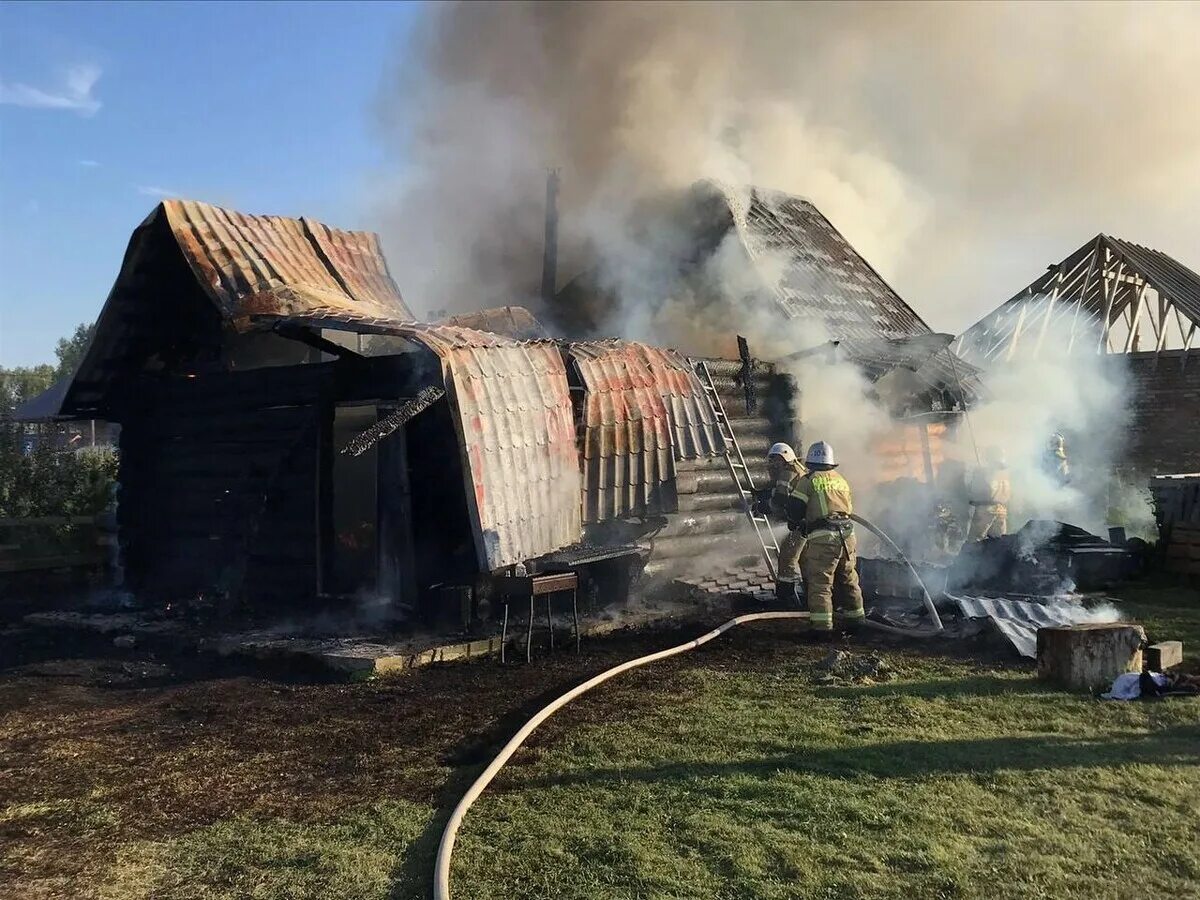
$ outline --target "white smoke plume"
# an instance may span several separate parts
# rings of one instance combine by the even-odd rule
[[[763,358],[827,341],[820,324],[796,319],[784,329],[758,305],[737,303],[775,278],[769,253],[750,265],[730,235],[678,294],[682,231],[646,229],[643,211],[700,180],[773,188],[809,198],[935,329],[959,330],[1100,230],[1177,253],[1195,252],[1191,222],[1200,203],[1200,116],[1200,80],[1194,77],[1195,48],[1200,42],[1200,6],[1184,4],[832,4],[544,3],[431,4],[400,54],[381,103],[382,132],[404,168],[377,208],[387,253],[402,290],[418,312],[518,303],[538,308],[546,168],[562,171],[559,287],[593,265],[618,302],[606,332],[704,352],[704,341],[741,332]],[[975,445],[1005,449],[1014,489],[1013,528],[1030,517],[1065,518],[1098,530],[1110,501],[1095,494],[1124,427],[1121,379],[1114,368],[1085,375],[1087,364],[1018,359],[990,375],[991,398],[949,452],[961,475],[975,463]],[[833,442],[855,484],[864,484],[864,512],[883,516],[896,497],[872,497],[869,488],[885,479],[876,447],[897,426],[854,366],[813,358],[790,367],[802,388],[803,438]],[[1078,480],[1057,488],[1042,473],[1041,456],[1050,432],[1065,432]],[[911,528],[923,528],[927,510],[912,511]]]
[[[638,198],[710,177],[734,184],[756,183],[809,197],[938,330],[959,330],[1101,229],[1159,247],[1197,267],[1191,222],[1200,202],[1200,116],[1200,80],[1195,77],[1195,48],[1200,42],[1200,5],[1179,3],[1031,4],[542,3],[430,4],[400,53],[381,102],[382,133],[403,169],[379,201],[380,224],[400,285],[418,310],[534,301],[539,278],[545,169],[562,167],[563,255],[560,284],[594,259],[590,253]]]
[[[1090,324],[1076,336],[1074,353],[1038,352],[1036,343],[1024,342],[1008,360],[995,362],[985,374],[989,398],[970,414],[970,428],[961,429],[956,457],[968,467],[975,462],[976,448],[984,460],[997,451],[1004,456],[1013,492],[1009,524],[1018,526],[1029,518],[1064,520],[1104,536],[1108,523],[1123,522],[1132,534],[1146,536],[1153,519],[1146,493],[1120,480],[1119,471],[1137,472],[1138,462],[1122,459],[1130,425],[1128,376],[1120,356],[1101,355],[1094,350],[1100,338],[1099,324]],[[1057,432],[1064,436],[1072,478],[1064,485],[1054,476],[1046,457],[1049,436]],[[1042,340],[1045,347],[1066,347],[1072,337],[1070,324],[1063,320],[1049,325]],[[1034,296],[1026,301],[1034,311],[1046,298]]]

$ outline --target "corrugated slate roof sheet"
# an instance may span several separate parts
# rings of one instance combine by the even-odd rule
[[[490,571],[551,552],[581,539],[580,478],[571,402],[564,363],[557,345],[550,342],[525,343],[487,338],[480,340],[466,329],[432,327],[414,331],[414,337],[437,352],[447,373],[447,387],[457,416],[470,495],[479,526],[476,544],[482,566]]]
[[[992,598],[946,595],[958,605],[960,614],[970,618],[988,618],[1022,656],[1036,658],[1036,640],[1037,630],[1042,627],[1069,625],[1098,620],[1081,605],[1062,600],[1048,603],[1043,603]]]
[[[581,419],[583,466],[583,518],[588,524],[623,515],[643,515],[674,511],[675,459],[715,455],[719,446],[712,408],[693,370],[678,353],[634,342],[611,340],[571,343],[567,349],[585,392]]]
[[[451,316],[443,320],[441,324],[465,327],[491,332],[520,340],[534,340],[549,339],[549,334],[541,323],[527,308],[519,306],[504,306]]]
[[[910,368],[926,386],[958,395],[960,381],[966,401],[974,400],[980,389],[975,369],[960,360],[949,360],[948,340],[943,342],[812,203],[802,198],[751,187],[746,202],[734,191],[718,186],[732,214],[734,225],[750,258],[770,262],[759,267],[784,317],[818,322],[831,340],[837,341],[846,355],[875,379],[897,367]]]
[[[414,319],[387,269],[378,238],[373,233],[336,230],[312,219],[249,215],[195,201],[167,200],[160,206],[192,270],[228,319],[267,313],[285,315],[324,308]]]
[[[778,254],[786,261],[775,289],[777,302],[787,317],[820,320],[832,338],[853,345],[856,339],[873,340],[929,334],[930,328],[895,292],[813,204],[801,198],[752,187],[746,207],[727,193],[736,224],[751,255]]]
[[[136,341],[138,322],[147,318],[143,305],[178,301],[179,284],[155,283],[162,261],[178,252],[223,319],[241,327],[258,315],[283,316],[322,313],[377,317],[392,321],[409,321],[413,318],[389,272],[376,234],[334,229],[310,219],[247,215],[196,201],[168,200],[158,205],[133,233],[122,266],[98,320],[96,335],[69,389],[64,406],[70,414],[94,414],[104,403],[105,387]]]
[[[425,346],[440,359],[458,433],[479,565],[489,571],[537,557],[580,541],[581,535],[581,484],[573,414],[565,364],[556,342],[524,342],[459,326],[412,323],[340,313],[324,313],[283,318],[289,324],[396,335]]]

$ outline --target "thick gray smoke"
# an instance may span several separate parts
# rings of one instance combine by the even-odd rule
[[[736,194],[755,184],[809,197],[936,330],[959,330],[1100,230],[1187,255],[1195,250],[1193,218],[1200,199],[1200,80],[1194,77],[1195,48],[1200,44],[1200,6],[1181,4],[702,4],[544,3],[430,5],[398,61],[382,103],[383,129],[402,167],[398,181],[380,197],[380,226],[397,281],[415,310],[467,310],[516,302],[538,308],[546,169],[562,168],[560,285],[592,266],[616,303],[604,331],[703,352],[706,338],[744,333],[761,357],[814,346],[828,339],[820,324],[796,319],[787,328],[746,306],[730,321],[729,306],[704,295],[663,297],[678,288],[681,232],[645,228],[645,210],[705,178]],[[1113,500],[1080,487],[1057,488],[1041,473],[1041,455],[1050,432],[1065,430],[1078,466],[1103,486],[1123,424],[1122,384],[1115,368],[1083,376],[1075,364],[1018,359],[992,377],[992,400],[973,416],[978,445],[1005,449],[1014,484],[1013,527],[1030,517],[1057,517],[1099,529]],[[831,440],[862,492],[867,516],[896,499],[873,496],[870,488],[889,479],[877,449],[899,427],[854,366],[813,359],[791,367],[802,387],[803,438]],[[695,284],[713,286],[733,302],[773,283],[783,265],[766,251],[748,262],[732,231],[713,250]],[[976,464],[976,444],[962,428],[948,454],[963,472]],[[901,527],[923,528],[924,509]]]
[[[417,309],[464,309],[534,298],[538,284],[545,168],[562,167],[565,254],[559,284],[592,259],[638,198],[710,176],[732,184],[757,183],[809,197],[938,330],[957,331],[1099,230],[1116,233],[1179,255],[1196,267],[1193,216],[1200,203],[1200,80],[1195,77],[1195,49],[1200,43],[1200,6],[1193,4],[782,4],[544,3],[431,4],[398,57],[382,102],[383,131],[403,169],[379,207],[388,253],[403,289]]]

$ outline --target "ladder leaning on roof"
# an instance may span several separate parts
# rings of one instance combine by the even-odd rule
[[[769,573],[773,581],[777,576],[777,564],[779,548],[769,520],[766,516],[757,514],[754,509],[755,499],[753,479],[713,381],[707,362],[703,360],[695,360],[694,365],[701,384],[711,403],[722,437],[722,450],[730,474],[739,492],[739,499],[757,537]]]

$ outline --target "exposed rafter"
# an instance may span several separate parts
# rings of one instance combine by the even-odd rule
[[[1071,352],[1130,353],[1148,345],[1156,352],[1191,348],[1200,322],[1200,275],[1159,251],[1101,234],[1044,273],[1011,299],[960,335],[953,345],[954,352],[978,365],[1011,360],[1015,355]]]

